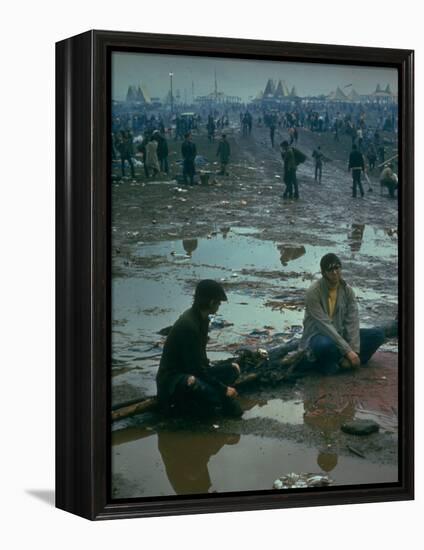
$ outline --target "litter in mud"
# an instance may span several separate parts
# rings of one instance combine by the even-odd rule
[[[361,436],[368,435],[375,433],[379,431],[379,426],[376,422],[369,420],[353,420],[353,421],[345,423],[341,426],[342,431],[349,434]]]
[[[350,445],[347,445],[347,449],[357,456],[361,457],[361,458],[365,459],[366,457],[362,452],[355,448]]]
[[[333,480],[327,475],[316,473],[289,473],[279,478],[274,481],[273,488],[279,490],[318,487],[329,486]]]

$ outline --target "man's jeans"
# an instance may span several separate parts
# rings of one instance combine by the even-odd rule
[[[316,359],[316,366],[321,370],[330,374],[339,371],[338,363],[342,357],[342,354],[334,341],[330,337],[322,335],[317,335],[311,338],[309,345]],[[360,351],[359,356],[362,364],[367,363],[371,357],[382,344],[385,338],[385,334],[382,328],[377,327],[370,329],[360,329]]]
[[[361,170],[356,169],[352,169],[352,176],[353,180],[352,185],[352,196],[355,197],[357,196],[357,189],[358,187],[362,198],[364,196],[364,192],[361,180]]]

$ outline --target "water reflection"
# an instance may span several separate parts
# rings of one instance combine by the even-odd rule
[[[244,420],[248,420],[254,418],[266,418],[276,420],[280,422],[295,425],[303,424],[303,414],[304,410],[302,401],[290,399],[287,400],[277,399],[262,400],[258,399],[249,399],[243,398],[241,399],[244,412],[243,417]]]
[[[208,465],[211,456],[216,455],[224,445],[236,445],[240,439],[240,435],[223,434],[217,433],[213,435],[209,434],[172,432],[158,432],[158,449],[162,458],[168,479],[177,495],[179,494],[208,493],[212,485]]]
[[[193,252],[197,249],[198,243],[198,239],[185,239],[182,241],[183,247],[184,249],[187,254],[187,255],[191,256]]]
[[[353,399],[348,397],[341,392],[332,390],[327,379],[310,386],[305,389],[304,402],[304,422],[308,425],[323,432],[325,438],[329,438],[333,432],[338,431],[343,423],[349,420],[352,420],[355,414],[355,403]]]
[[[295,260],[305,255],[306,251],[305,247],[301,245],[302,246],[291,246],[283,244],[276,246],[280,252],[280,260],[282,265],[285,266],[291,261]]]
[[[327,473],[331,471],[337,466],[338,462],[338,456],[336,453],[327,451],[320,451],[317,458],[317,463],[321,470]]]
[[[225,239],[226,239],[230,230],[230,227],[221,227],[220,230],[222,234],[224,240]]]
[[[352,223],[351,230],[348,236],[349,242],[349,246],[352,252],[352,253],[356,253],[360,251],[363,240],[364,232],[365,228],[365,224],[360,224]]]

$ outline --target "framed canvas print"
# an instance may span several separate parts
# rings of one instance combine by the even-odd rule
[[[413,499],[413,55],[412,51],[216,38],[91,31],[56,44],[57,350],[56,363],[57,465],[56,506],[89,519],[102,519]]]

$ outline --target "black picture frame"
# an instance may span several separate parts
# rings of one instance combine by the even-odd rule
[[[239,39],[99,31],[93,30],[56,43],[56,507],[92,520],[281,508],[403,500],[414,499],[414,339],[414,209],[414,118],[413,51],[407,50],[262,41]],[[245,59],[369,65],[397,68],[399,76],[399,176],[403,183],[399,197],[399,340],[400,347],[399,390],[399,483],[388,485],[296,491],[287,493],[272,491],[138,499],[121,503],[112,502],[109,496],[110,411],[108,349],[110,337],[109,285],[110,281],[108,163],[109,57],[112,50],[121,50],[241,58]]]

